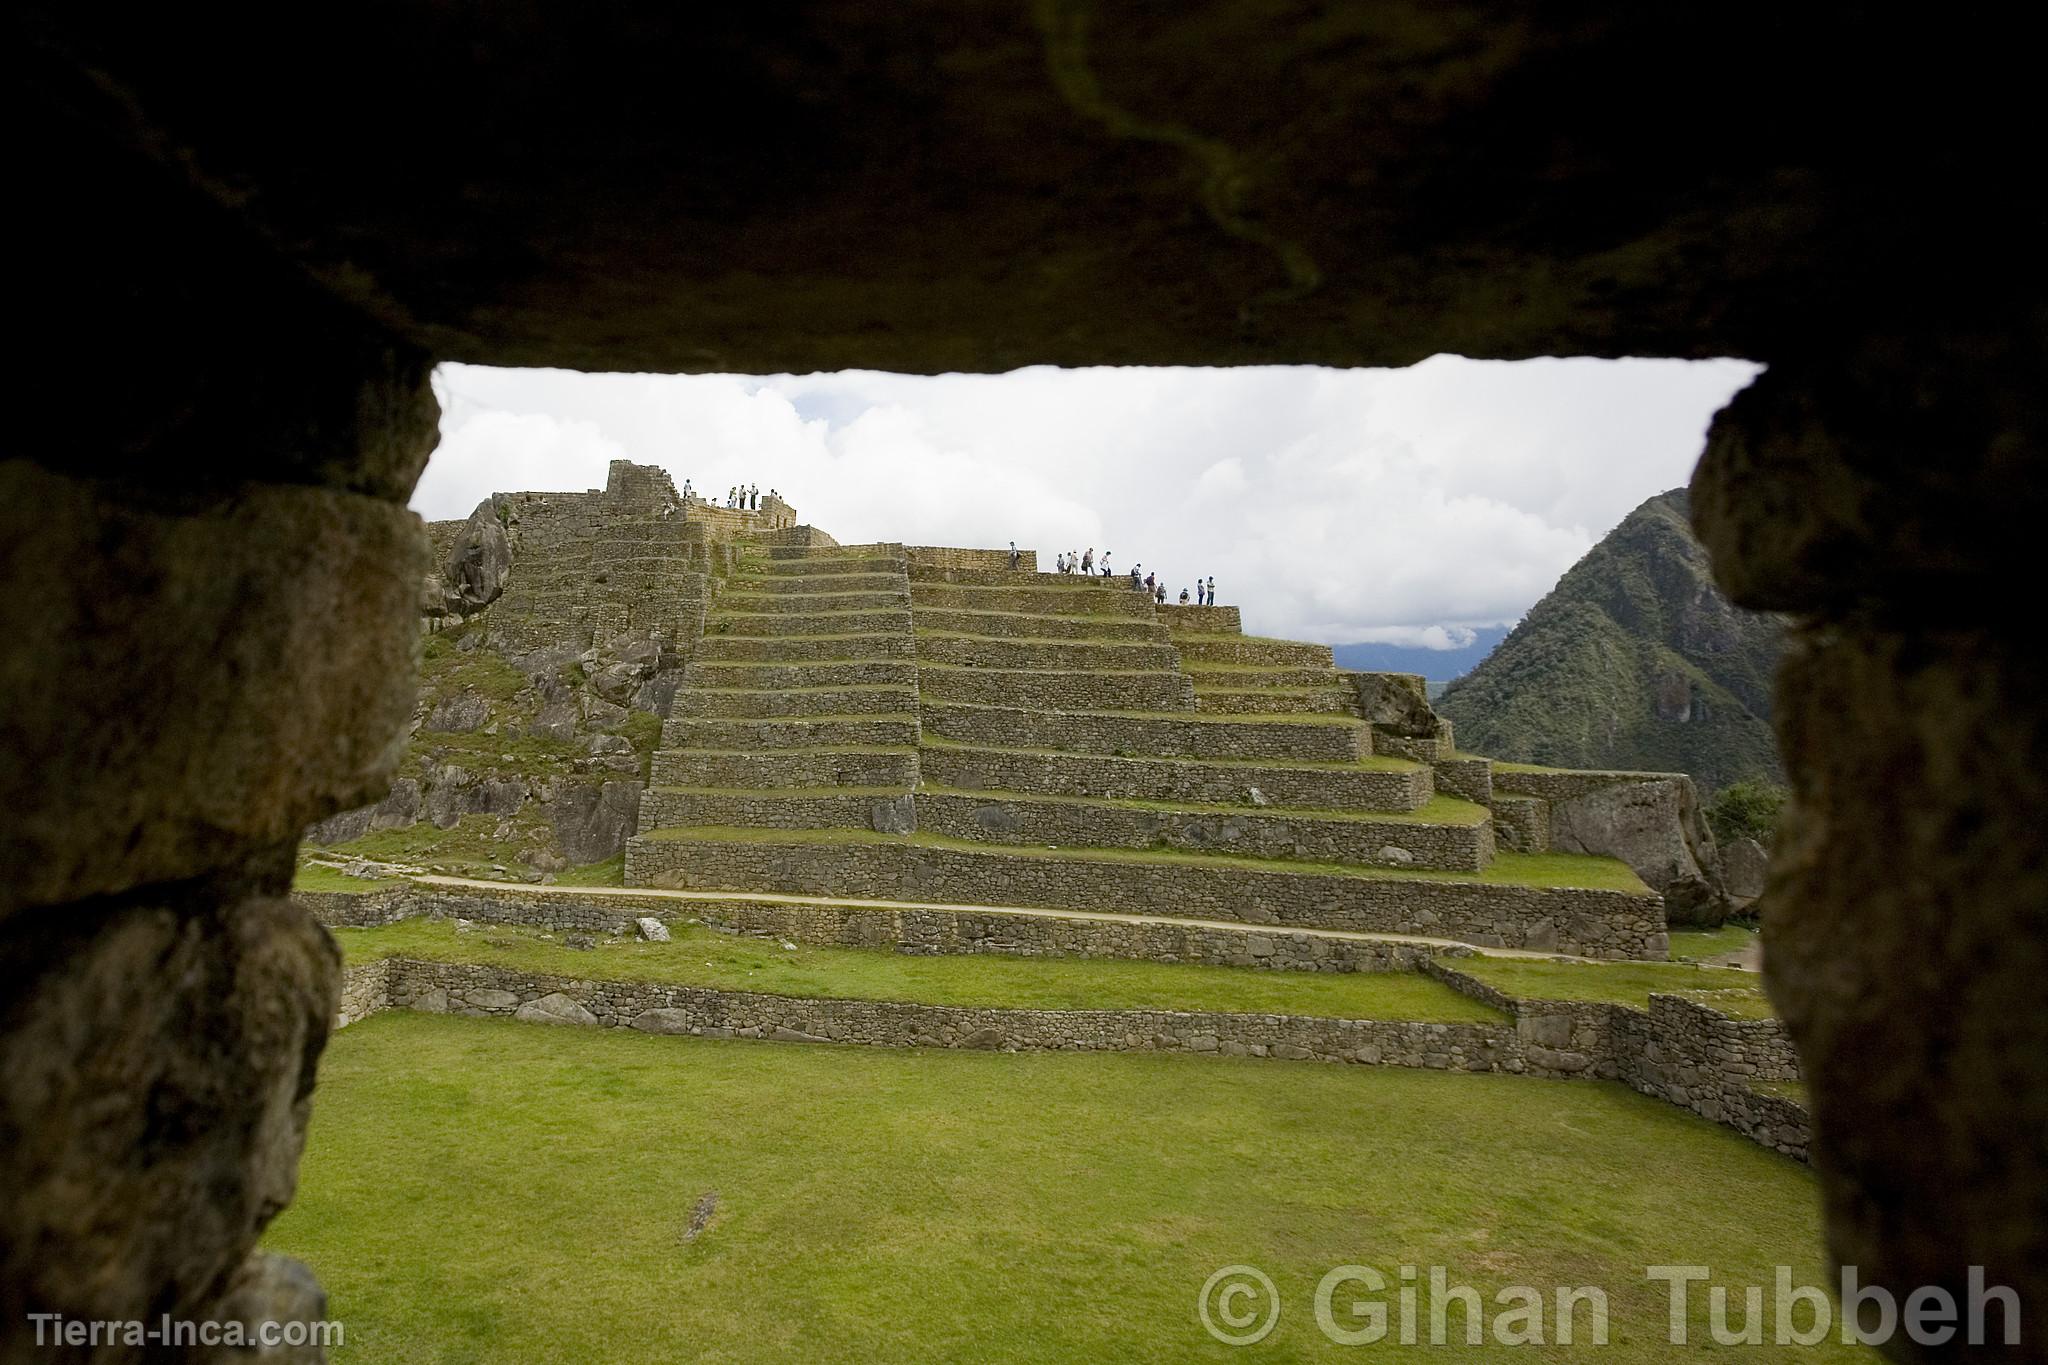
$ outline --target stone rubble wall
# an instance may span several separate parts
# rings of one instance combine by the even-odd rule
[[[1172,670],[1117,672],[1079,670],[1053,671],[1041,668],[1002,669],[983,666],[924,665],[920,671],[921,696],[936,702],[955,702],[991,706],[1019,706],[1058,711],[1124,709],[1144,711],[1194,711],[1196,699],[1191,679]]]
[[[660,750],[653,756],[650,786],[641,799],[643,815],[662,787],[724,787],[752,791],[789,787],[899,787],[908,789],[919,780],[919,753],[905,748],[887,751],[808,752],[766,751],[709,752],[691,749]]]
[[[1177,634],[1174,639],[1184,661],[1272,666],[1307,667],[1335,669],[1331,648],[1326,645],[1253,637],[1235,637],[1223,638]]]
[[[902,1047],[918,1046],[1010,1051],[1160,1051],[1482,1072],[1529,1072],[1510,1024],[1329,1019],[1301,1016],[1158,1010],[1053,1010],[929,1005],[887,1001],[796,998],[702,987],[585,980],[500,967],[394,958],[386,968],[386,998],[391,1008],[597,1027],[626,1027],[657,1034]]]
[[[1149,671],[1178,674],[1179,656],[1163,638],[1110,643],[1086,641],[960,637],[929,633],[927,614],[920,608],[915,617],[919,629],[918,656],[921,662],[985,669],[1014,670],[1023,669]]]
[[[1228,759],[1267,759],[1353,762],[1368,755],[1371,736],[1365,726],[1340,720],[1291,722],[1085,712],[1051,714],[1020,708],[927,701],[920,709],[924,731],[965,744],[1054,749],[1107,755]]]
[[[838,661],[846,656],[849,641],[839,638],[754,638],[707,635],[698,641],[693,660],[753,663],[800,663],[810,661]],[[914,638],[906,631],[899,636],[874,635],[860,641],[861,652],[870,658],[910,660],[915,656]],[[835,630],[827,633],[836,637],[844,632]]]
[[[1392,819],[1320,819],[1298,812],[1263,812],[1251,807],[1229,813],[1148,809],[1076,800],[1017,800],[1004,797],[921,791],[915,796],[919,830],[972,841],[1062,847],[1167,848],[1372,866],[1479,872],[1492,858],[1490,823],[1454,824]]]
[[[1299,768],[1251,763],[1210,763],[1191,759],[1119,757],[1114,755],[1049,752],[943,743],[925,745],[920,754],[925,777],[938,784],[965,790],[996,790],[1027,795],[1077,796],[1253,806],[1249,793],[1255,787],[1272,805],[1298,809],[1342,809],[1399,812],[1416,810],[1435,792],[1430,771],[1422,766],[1402,770]]]
[[[765,750],[827,746],[914,746],[918,739],[918,719],[914,716],[866,720],[846,717],[795,717],[772,719],[683,717],[671,717],[663,726],[663,746],[670,748],[698,747],[719,750]]]
[[[876,812],[877,803],[893,809],[901,803],[916,803],[906,782],[902,796],[895,801],[868,795],[798,791],[757,795],[740,792],[687,792],[649,788],[640,801],[638,831],[643,834],[656,829],[698,826],[738,827],[798,831],[816,829],[901,830],[902,818]]]
[[[920,649],[929,641],[953,636],[992,637],[1023,640],[1040,645],[1053,640],[1130,642],[1158,646],[1171,645],[1166,630],[1155,621],[1139,617],[1084,617],[1032,616],[969,608],[939,608],[916,601],[913,597],[914,622],[921,636]]]
[[[1201,635],[1237,635],[1243,633],[1239,607],[1233,605],[1213,606],[1180,605],[1172,602],[1155,607],[1158,617],[1172,632]]]
[[[334,1027],[340,1029],[389,1007],[391,962],[388,958],[347,968],[343,973]]]
[[[967,849],[875,840],[809,844],[766,840],[672,839],[646,834],[628,842],[625,878],[628,885],[698,890],[750,890],[810,896],[1087,910],[1113,906],[1132,912],[1363,932],[1448,937],[1481,946],[1527,948],[1601,958],[1662,960],[1669,951],[1661,900],[1653,895],[1418,878],[1350,876],[1329,873],[1014,853],[996,848]]]
[[[1732,1018],[1679,996],[1653,995],[1647,1010],[1612,1003],[1519,1000],[1458,969],[1456,954],[1420,944],[1162,922],[788,903],[741,897],[670,902],[597,890],[570,895],[509,887],[484,891],[416,885],[367,894],[297,893],[296,898],[328,926],[378,926],[417,916],[572,932],[630,934],[640,917],[688,918],[728,932],[815,945],[914,953],[1120,959],[1300,971],[1421,971],[1514,1020],[1481,1047],[1417,1047],[1414,1031],[1443,1025],[1375,1025],[1403,1030],[1395,1039],[1377,1035],[1344,1051],[1342,1021],[1125,1011],[973,1011],[990,1017],[963,1031],[931,1030],[924,1006],[877,1005],[868,1022],[889,1021],[883,1032],[834,1036],[819,1024],[853,1002],[805,1001],[718,991],[698,991],[684,1031],[752,1028],[771,1038],[781,1029],[822,1039],[956,1046],[975,1029],[993,1028],[1008,1047],[1157,1048],[1163,1035],[1193,1050],[1290,1057],[1292,1047],[1332,1060],[1364,1060],[1373,1046],[1386,1064],[1443,1066],[1616,1081],[1738,1131],[1786,1155],[1806,1160],[1809,1119],[1798,1100],[1752,1089],[1757,1082],[1800,1080],[1799,1060],[1780,1021]],[[633,1024],[640,1010],[678,1008],[645,995],[669,988],[528,978],[510,969],[384,960],[351,967],[345,975],[337,1027],[396,1003],[433,1005],[432,990],[446,991],[444,1007],[462,1012],[511,1013],[551,992],[565,993],[601,1022]],[[1232,1021],[1205,1029],[1219,1040],[1215,1050],[1197,1043],[1186,1022],[1161,1024],[1167,1018]],[[493,994],[474,1004],[470,992],[478,981]],[[1149,1020],[1143,1029],[1109,1021]],[[735,1007],[750,1023],[731,1023]]]
[[[593,890],[574,894],[539,892],[510,886],[487,891],[420,885],[367,895],[300,893],[296,896],[322,923],[335,927],[376,927],[416,917],[511,925],[560,932],[631,934],[642,916],[671,921],[684,918],[735,933],[826,946],[898,951],[918,955],[986,954],[1050,958],[1091,958],[1326,972],[1414,970],[1434,950],[1426,944],[1180,922],[801,903],[739,897],[678,901]]]
[[[942,609],[996,611],[1040,615],[1096,615],[1153,620],[1153,603],[1140,592],[1131,589],[1126,579],[1114,578],[1107,580],[1075,580],[1073,586],[1023,587],[968,585],[939,582],[918,582],[913,586],[916,606]]]
[[[905,552],[911,568],[983,570],[1010,570],[1009,553],[1006,549],[979,549],[933,546],[905,546]],[[1033,550],[1019,550],[1018,571],[1037,572],[1037,552]]]
[[[779,521],[787,514],[787,520],[782,525],[754,532],[750,538],[754,543],[766,547],[835,548],[838,543],[832,536],[815,526],[794,524],[794,510],[780,500],[764,497],[763,504],[764,511],[773,506]]]
[[[1550,1072],[1619,1080],[1631,1088],[1737,1130],[1757,1143],[1802,1161],[1808,1160],[1811,1121],[1805,1106],[1790,1097],[1756,1091],[1755,1084],[1803,1079],[1787,1027],[1779,1019],[1737,1019],[1678,995],[1652,994],[1647,1010],[1615,1003],[1518,1000],[1458,970],[1453,959],[1434,955],[1421,963],[1421,970],[1471,998],[1515,1014],[1519,1041],[1532,1066]]]

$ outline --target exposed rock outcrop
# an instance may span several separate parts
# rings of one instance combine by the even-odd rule
[[[1640,781],[1618,782],[1550,805],[1551,845],[1560,851],[1613,856],[1629,864],[1647,884],[1665,898],[1667,918],[1674,924],[1718,924],[1730,909],[1715,840],[1704,819],[1692,780],[1681,775],[1660,775]]]

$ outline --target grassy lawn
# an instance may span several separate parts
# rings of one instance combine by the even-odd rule
[[[1117,1008],[1204,1010],[1397,1020],[1502,1022],[1503,1016],[1431,979],[1415,973],[1306,973],[1128,961],[1005,957],[995,955],[933,956],[803,945],[786,950],[777,941],[725,934],[696,925],[674,924],[668,945],[624,939],[575,950],[537,931],[495,926],[460,930],[450,921],[421,919],[384,927],[333,931],[350,963],[390,956],[486,964],[575,977],[707,986],[796,997],[889,1000],[945,1005],[1062,1009]]]
[[[297,1197],[264,1242],[313,1266],[348,1334],[334,1361],[448,1365],[510,1361],[818,1361],[1135,1362],[1409,1359],[1399,1346],[1336,1348],[1315,1327],[1313,1287],[1335,1265],[1438,1265],[1488,1298],[1503,1285],[1602,1285],[1610,1297],[1609,1347],[1423,1348],[1417,1358],[1664,1363],[1680,1353],[1665,1342],[1666,1289],[1643,1275],[1649,1264],[1706,1264],[1720,1285],[1768,1284],[1782,1262],[1800,1284],[1824,1284],[1814,1183],[1805,1169],[1677,1109],[1609,1084],[1144,1055],[1013,1055],[710,1041],[389,1013],[345,1029],[325,1054]],[[1235,1262],[1258,1266],[1275,1280],[1284,1308],[1272,1337],[1248,1352],[1210,1341],[1193,1309],[1209,1273]],[[1787,1358],[1780,1348],[1708,1346],[1706,1291],[1696,1289],[1690,1358],[1762,1363]],[[1794,1352],[1802,1361],[1871,1360],[1835,1345]],[[693,1212],[715,1193],[715,1210],[691,1238]]]
[[[1732,921],[1712,929],[1675,929],[1670,932],[1670,956],[1675,960],[1695,960],[1737,952],[1756,943],[1757,931],[1754,925]]]
[[[328,867],[301,864],[296,870],[293,882],[293,890],[319,892],[366,893],[385,889],[403,884],[400,878],[371,879],[354,877]]]
[[[1018,845],[988,845],[931,834],[893,835],[861,830],[783,830],[740,827],[672,827],[650,831],[641,837],[653,840],[707,840],[779,844],[898,843],[1003,856],[1205,866],[1230,865],[1271,872],[1319,874],[1371,879],[1434,880],[1560,888],[1604,889],[1648,895],[1648,889],[1626,864],[1611,858],[1555,853],[1536,854],[1500,853],[1485,870],[1477,873],[1363,867],[1301,860],[1276,860],[1224,854],[1080,847],[1049,849]]]
[[[1680,994],[1731,1015],[1747,1018],[1768,1018],[1774,1014],[1756,973],[1677,963],[1616,962],[1612,963],[1577,963],[1473,956],[1445,964],[1514,996],[1535,999],[1615,1002],[1646,1008],[1651,993]]]

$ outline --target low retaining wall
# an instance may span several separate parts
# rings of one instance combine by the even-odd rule
[[[1233,605],[1217,606],[1182,605],[1171,603],[1155,607],[1158,618],[1173,631],[1197,634],[1240,634],[1242,630],[1239,607]]]
[[[1414,971],[1432,950],[1427,945],[1187,923],[788,903],[744,898],[675,900],[604,892],[543,892],[510,886],[487,891],[417,885],[371,894],[296,893],[321,923],[334,927],[376,927],[416,916],[535,927],[555,932],[631,933],[638,918],[688,919],[733,932],[815,945],[898,951],[916,955],[989,954],[1009,956],[1091,958],[1327,972]]]
[[[1457,969],[1456,958],[1424,945],[1199,925],[783,903],[743,899],[669,902],[596,890],[574,894],[407,886],[368,894],[295,893],[327,925],[382,925],[417,915],[600,933],[630,932],[636,918],[688,908],[698,920],[734,932],[812,944],[921,953],[1103,958],[1310,971],[1421,971],[1513,1018],[1513,1025],[1441,1025],[1162,1011],[1061,1011],[962,1009],[881,1002],[802,1000],[740,992],[532,976],[504,968],[385,959],[345,971],[337,1027],[395,1005],[565,1020],[536,1003],[559,994],[599,1023],[703,1034],[903,1045],[1192,1051],[1513,1072],[1541,1077],[1610,1079],[1734,1129],[1762,1145],[1804,1161],[1811,1136],[1807,1110],[1793,1098],[1756,1091],[1757,1083],[1800,1079],[1799,1061],[1781,1022],[1732,1018],[1679,996],[1653,995],[1647,1010],[1611,1003],[1519,1000]]]
[[[925,1005],[904,1002],[795,998],[701,987],[581,980],[499,967],[393,958],[383,963],[387,1007],[601,1027],[628,1027],[651,1033],[902,1047],[931,1046],[1004,1051],[1171,1051],[1481,1072],[1525,1070],[1512,1025],[1346,1020],[1298,1016],[1152,1010],[1046,1010]]]
[[[1006,905],[1082,911],[1113,907],[1132,914],[1178,916],[1294,927],[1452,938],[1482,946],[1529,948],[1588,957],[1662,960],[1669,951],[1661,900],[1653,895],[1582,889],[1538,888],[1492,883],[1257,869],[1216,860],[1214,865],[1024,854],[994,847],[969,849],[880,841],[820,843],[682,838],[641,835],[627,844],[625,881],[633,886],[972,905]]]
[[[1009,555],[1007,549],[977,549],[930,546],[906,546],[905,553],[909,564],[916,567],[979,570],[1009,570]],[[1037,551],[1020,549],[1017,569],[1036,572],[1037,567]]]
[[[1011,794],[971,795],[926,790],[916,794],[917,829],[975,842],[1015,845],[1108,847],[1141,850],[1158,848],[1371,866],[1478,872],[1493,856],[1490,822],[1456,824],[1401,820],[1319,818],[1297,812],[1265,811],[1251,807],[1229,813],[1157,810],[1079,801],[1018,799]],[[669,824],[705,824],[741,822],[677,819]],[[656,827],[644,822],[652,791],[642,798],[643,830]]]
[[[1517,1000],[1460,971],[1451,960],[1435,956],[1422,961],[1421,970],[1472,998],[1515,1014],[1519,1041],[1532,1069],[1618,1080],[1631,1088],[1737,1130],[1754,1141],[1802,1161],[1808,1160],[1810,1121],[1806,1108],[1790,1098],[1755,1091],[1757,1083],[1800,1080],[1799,1062],[1785,1026],[1776,1019],[1736,1019],[1680,996],[1652,994],[1647,1009],[1608,1003]]]
[[[1027,709],[925,700],[920,709],[923,728],[938,736],[971,745],[1002,745],[1111,755],[1229,759],[1353,762],[1369,754],[1370,732],[1356,721],[1264,721],[1217,717],[1155,717],[1099,712],[1051,713]]]
[[[1137,758],[944,743],[924,746],[918,754],[923,776],[931,782],[966,790],[990,790],[1024,794],[1225,804],[1249,803],[1253,787],[1275,807],[1409,812],[1426,803],[1434,792],[1432,775],[1426,767],[1390,770],[1355,767],[1308,768],[1181,759]]]
[[[1172,670],[1101,672],[1072,669],[1003,669],[979,666],[925,664],[920,671],[921,698],[934,701],[954,701],[995,706],[1023,706],[1050,711],[1128,709],[1147,711],[1194,711],[1196,698],[1190,678]]]

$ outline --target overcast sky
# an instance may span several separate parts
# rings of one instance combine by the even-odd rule
[[[443,366],[437,375],[442,438],[412,502],[427,519],[463,518],[490,492],[601,487],[611,458],[658,464],[717,497],[741,480],[779,489],[803,518],[842,541],[1036,548],[1046,569],[1059,549],[1112,551],[1119,571],[1136,561],[1165,573],[1171,593],[1213,574],[1220,602],[1241,604],[1249,632],[1333,643],[1371,641],[1450,647],[1471,627],[1515,621],[1598,539],[1644,498],[1687,482],[1712,414],[1757,372],[1748,362],[1542,360],[1508,363],[1440,357],[1402,371],[1297,368],[1024,370],[1006,374],[921,377],[865,372],[770,377],[606,375]]]

